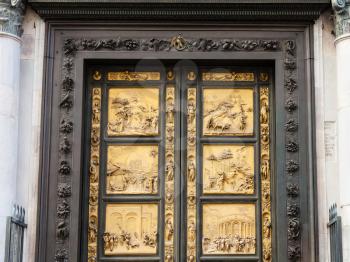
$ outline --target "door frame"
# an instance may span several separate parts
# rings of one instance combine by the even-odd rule
[[[49,261],[55,256],[57,261],[66,257],[73,261],[80,261],[81,203],[83,108],[84,73],[86,64],[89,60],[122,59],[142,59],[147,58],[188,60],[192,59],[244,61],[268,61],[273,64],[275,72],[275,104],[276,142],[274,150],[278,157],[275,168],[277,176],[275,199],[277,203],[273,210],[277,210],[275,228],[282,228],[283,232],[273,232],[279,235],[279,240],[274,246],[274,258],[278,261],[286,261],[286,257],[293,261],[315,261],[317,252],[316,236],[316,188],[315,167],[312,161],[314,154],[314,121],[312,41],[312,27],[308,24],[300,24],[276,26],[266,25],[261,26],[226,24],[167,24],[164,28],[162,25],[113,23],[101,25],[78,22],[50,22],[48,26],[46,47],[45,86],[43,101],[40,184],[38,240],[36,261]],[[98,47],[97,40],[116,39],[117,34],[123,39],[146,40],[155,39],[167,41],[173,37],[178,37],[180,32],[185,41],[202,38],[206,40],[223,41],[227,39],[237,40],[241,48],[211,50],[196,48],[189,50],[179,50],[172,48],[165,50],[150,48],[146,50],[128,50],[124,45],[120,48]],[[57,218],[57,204],[61,204],[64,197],[70,206],[70,216],[66,219]],[[68,133],[59,132],[62,118],[73,123],[73,131]],[[62,175],[59,171],[63,160],[67,160],[70,168],[69,174]],[[301,235],[299,239],[288,239],[293,230]],[[68,97],[62,85],[71,85],[72,90]],[[265,40],[274,40],[270,44],[277,43],[278,47],[264,45]],[[295,151],[290,145],[294,141],[300,145]],[[291,100],[297,105],[297,109],[290,110]],[[80,39],[91,39],[90,44],[86,45]],[[288,222],[297,220],[297,225]],[[291,77],[297,82],[289,81]]]

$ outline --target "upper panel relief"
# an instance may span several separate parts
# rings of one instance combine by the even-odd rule
[[[203,134],[206,136],[249,136],[253,135],[254,129],[254,93],[253,89],[221,88],[206,88],[203,92]]]
[[[157,136],[159,132],[159,88],[138,88],[112,88],[109,90],[108,109],[108,125],[107,132],[109,136]]]

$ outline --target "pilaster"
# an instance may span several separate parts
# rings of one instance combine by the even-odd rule
[[[349,119],[350,113],[350,76],[349,72],[350,64],[350,0],[333,0],[332,2],[335,13],[335,26],[337,39],[335,40],[337,63],[337,86],[338,106],[337,110],[338,132],[338,144],[339,196],[343,226],[343,255],[344,261],[350,261],[350,247],[348,244],[350,241],[350,193],[349,189],[350,181],[349,165],[348,165],[350,153],[350,139],[349,135],[350,131],[350,123]]]
[[[19,90],[20,68],[20,60],[21,42],[20,38],[21,32],[21,24],[23,19],[24,7],[24,2],[17,0],[0,0],[0,179],[2,186],[0,193],[0,261],[4,261],[6,230],[6,217],[12,214],[12,207],[16,200],[16,195],[18,144],[18,108]]]

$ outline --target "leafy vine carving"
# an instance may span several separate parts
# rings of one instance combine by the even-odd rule
[[[103,39],[99,40],[91,39],[66,39],[64,46],[64,53],[67,55],[74,55],[77,51],[88,50],[94,51],[104,49],[118,51],[133,51],[137,50],[144,51],[181,51],[196,52],[200,51],[204,52],[213,51],[276,51],[281,49],[281,43],[277,40],[244,40],[224,39],[220,40],[200,38],[198,39],[186,39],[180,35],[174,37],[171,39],[161,39],[155,38],[149,39],[124,39],[120,38],[112,39]]]
[[[285,41],[283,46],[279,40],[245,40],[223,39],[187,39],[179,35],[171,39],[160,39],[156,38],[146,39],[123,39],[119,37],[115,39],[100,40],[92,39],[66,39],[63,46],[64,59],[63,62],[64,76],[62,82],[62,98],[60,104],[62,116],[67,114],[73,108],[74,88],[74,77],[73,72],[75,52],[84,51],[110,50],[113,51],[161,51],[168,52],[172,51],[183,52],[201,52],[220,51],[224,52],[245,51],[279,51],[283,49],[285,56],[285,88],[289,94],[293,93],[297,88],[297,83],[295,75],[295,71],[297,67],[296,57],[296,44],[294,40]],[[57,238],[61,240],[60,244],[57,244],[57,249],[55,257],[55,261],[69,261],[69,253],[66,248],[69,242],[62,242],[69,237],[69,224],[64,221],[58,220],[57,233]],[[72,143],[70,134],[72,134],[73,124],[67,117],[66,123],[61,123],[60,130],[63,134],[60,146],[60,156],[65,157],[71,150]],[[301,257],[300,244],[292,238],[293,242],[288,242],[288,258],[292,261],[296,261]],[[68,218],[70,210],[68,202],[59,201],[57,208],[57,214],[58,218]],[[64,198],[71,196],[71,188],[69,184],[58,183],[58,196]],[[297,198],[299,194],[299,187],[297,183],[289,183],[287,187],[288,197]],[[285,126],[286,131],[292,133],[298,130],[297,119],[290,119]],[[297,101],[286,100],[285,109],[291,113],[297,110]],[[291,168],[286,170],[293,173],[298,171],[300,165],[289,161]],[[58,173],[67,174],[71,172],[68,165],[61,165]],[[173,200],[173,194],[170,189],[166,196],[166,201],[171,204]],[[297,228],[294,217],[291,217],[292,224],[288,224],[288,229]],[[89,254],[94,253],[93,248],[89,246]],[[166,259],[171,261],[172,259],[169,254]],[[188,259],[195,258],[191,254]],[[288,152],[287,145],[286,146],[286,152]],[[89,200],[94,202],[94,198]]]

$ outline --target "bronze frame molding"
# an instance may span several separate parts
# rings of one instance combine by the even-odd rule
[[[76,69],[84,59],[80,57],[77,63],[76,56],[80,51],[89,52],[91,58],[99,51],[107,51],[111,52],[128,51],[132,53],[138,50],[127,49],[127,44],[121,45],[121,49],[115,48],[109,44],[108,38],[87,38],[92,45],[84,45],[82,39],[61,36],[62,43],[57,44],[62,47],[61,51],[49,47],[47,51],[51,54],[56,53],[58,57],[63,57],[60,63],[63,68],[61,77],[57,75],[58,67],[53,65],[52,55],[47,56],[48,64],[46,68],[47,82],[46,98],[51,94],[54,85],[61,85],[61,99],[55,103],[45,103],[44,108],[47,113],[43,116],[43,149],[41,183],[41,201],[47,201],[49,191],[47,178],[48,170],[52,168],[48,162],[50,152],[57,146],[56,152],[51,155],[62,163],[57,176],[62,176],[61,169],[70,171],[64,177],[53,183],[57,190],[54,198],[60,199],[57,203],[57,208],[63,200],[69,205],[73,185],[68,176],[79,176],[79,172],[68,164],[72,159],[72,147],[82,144],[74,140],[73,124],[75,120],[71,113],[75,106],[74,101],[81,101],[81,98],[75,97]],[[301,207],[300,194],[300,173],[305,172],[308,165],[303,163],[302,169],[298,163],[301,151],[309,157],[310,151],[307,147],[291,151],[289,146],[291,142],[302,145],[298,131],[301,124],[304,129],[312,120],[312,116],[304,117],[300,121],[299,116],[304,114],[306,109],[299,113],[301,106],[293,108],[292,112],[285,107],[285,111],[277,121],[277,125],[283,123],[285,125],[284,138],[285,157],[283,163],[286,179],[285,194],[288,205],[283,209],[288,220],[286,231],[288,238],[288,257],[290,261],[310,261],[308,257],[301,258],[301,248],[302,232],[300,226],[302,222],[296,223],[304,212],[306,207]],[[303,54],[303,47],[296,48],[299,42],[305,47],[308,37],[308,27],[301,26],[305,29],[298,29],[301,34],[298,39],[276,37],[275,43],[279,43],[276,48],[264,50],[259,48],[249,49],[237,49],[233,48],[229,50],[222,48],[211,50],[199,49],[178,50],[174,45],[169,49],[158,49],[142,50],[142,52],[177,53],[207,53],[233,52],[250,54],[252,58],[257,55],[267,58],[269,53],[278,53],[282,55],[275,57],[276,70],[284,75],[284,93],[286,105],[292,99],[297,106],[301,89],[299,85],[303,78],[299,74],[305,75],[307,69],[304,64],[300,70],[299,66],[304,59],[297,59],[297,54]],[[57,213],[57,218],[55,224],[57,239],[48,252],[42,252],[47,243],[46,229],[48,218],[46,217],[48,209],[47,202],[40,211],[40,221],[45,229],[39,229],[40,233],[37,257],[39,261],[45,261],[51,257],[55,257],[55,261],[75,260],[76,256],[71,257],[69,251],[73,246],[69,238],[70,226],[69,212],[66,218],[62,220]],[[53,124],[48,118],[53,109],[54,104],[59,107],[60,114],[59,119],[65,120],[61,122],[60,139],[52,144],[46,143],[52,139],[50,131],[57,133]],[[260,43],[270,40],[260,37],[256,39],[248,39],[237,38],[238,43]],[[58,40],[54,38],[55,28],[51,26],[48,40],[55,42]],[[210,39],[202,38],[206,41],[221,43],[225,42],[228,38]],[[315,229],[303,230],[306,235],[312,234]],[[186,43],[193,43],[193,41],[183,37]],[[51,180],[58,177],[54,174],[50,174]],[[142,39],[126,38],[129,40],[142,41]],[[283,60],[283,64],[276,58],[280,56]],[[57,80],[52,79],[52,74],[56,74]],[[67,130],[66,123],[73,123]],[[312,91],[305,89],[302,93]],[[313,220],[312,215],[306,219]],[[307,254],[314,253],[310,249]],[[54,250],[55,255],[49,255]],[[311,215],[315,211],[310,210]],[[58,31],[63,29],[59,26]],[[147,42],[151,40],[143,39]],[[58,79],[62,79],[59,84]],[[313,175],[309,174],[306,178]],[[76,215],[79,210],[74,212]]]

